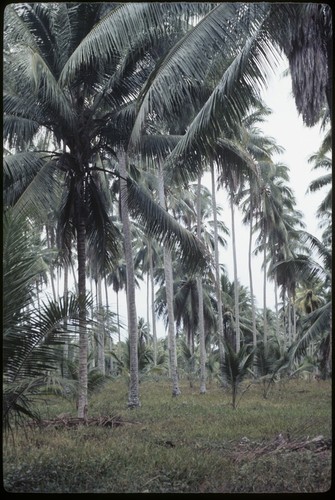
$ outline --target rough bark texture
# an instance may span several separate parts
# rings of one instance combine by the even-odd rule
[[[131,234],[129,215],[127,201],[127,184],[125,180],[127,176],[126,159],[126,154],[122,152],[119,158],[119,170],[122,177],[120,180],[121,196],[121,209],[123,230],[126,267],[127,289],[127,305],[128,327],[128,331],[130,347],[130,377],[129,388],[128,407],[132,408],[140,406],[139,389],[138,358],[138,342],[137,319],[135,296],[135,283]]]

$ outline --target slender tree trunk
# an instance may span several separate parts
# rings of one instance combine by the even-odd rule
[[[66,261],[64,264],[64,292],[63,294],[65,299],[68,295],[68,264]],[[69,346],[68,342],[64,342],[63,353],[63,360],[66,362],[68,360],[69,354]],[[64,361],[63,363],[62,376],[66,377],[67,375],[68,377],[68,372],[66,368],[64,368]],[[68,324],[66,317],[64,320],[64,329],[66,332]]]
[[[50,277],[52,292],[53,298],[55,302],[57,300],[56,293],[54,278],[54,268],[53,264],[51,264],[49,265],[50,273]],[[52,249],[52,245],[51,240],[52,240],[51,235],[51,230],[49,229],[48,222],[46,225],[46,234],[47,246],[50,251]]]
[[[274,284],[274,288],[275,304],[276,322],[276,335],[279,341],[280,328],[279,321],[278,298],[278,289],[277,278],[275,275]]]
[[[149,271],[151,290],[151,308],[152,324],[153,346],[153,350],[154,364],[156,367],[157,361],[157,337],[156,324],[155,307],[154,302],[155,300],[154,281],[153,259],[151,242],[148,239],[148,248],[149,256],[148,254],[149,262]]]
[[[288,292],[288,338],[289,346],[292,342],[292,325],[291,308],[291,295],[289,290]]]
[[[102,280],[100,275],[98,275],[97,284],[97,291],[98,313],[98,329],[99,327],[98,334],[98,370],[105,376],[105,357],[104,353],[105,337],[105,331],[103,315],[102,294]]]
[[[138,356],[138,339],[137,318],[135,296],[135,282],[132,247],[131,232],[127,199],[127,184],[125,179],[127,179],[126,154],[124,151],[120,154],[119,161],[119,168],[121,176],[120,183],[121,208],[124,239],[124,245],[126,265],[127,291],[128,332],[130,347],[130,379],[128,403],[128,407],[132,408],[140,406],[139,389]]]
[[[295,341],[296,337],[296,311],[295,300],[293,300],[292,308],[293,318],[293,331],[292,340]]]
[[[80,200],[77,201],[77,246],[78,268],[78,285],[80,309],[79,312],[79,377],[78,414],[78,418],[86,418],[88,411],[88,368],[87,364],[88,360],[88,339],[86,321],[86,309],[84,303],[86,292],[86,232],[85,221],[82,216],[82,209]]]
[[[215,269],[215,286],[217,303],[218,313],[218,344],[219,348],[220,368],[220,372],[223,376],[223,365],[224,357],[223,346],[224,332],[223,325],[222,302],[222,292],[220,284],[220,276],[219,257],[218,234],[217,208],[216,199],[216,188],[214,170],[214,166],[211,162],[211,170],[212,192],[212,201],[214,224],[214,247]]]
[[[239,312],[239,287],[237,271],[237,261],[236,248],[235,225],[235,220],[233,198],[233,193],[231,193],[231,213],[232,235],[233,258],[234,272],[234,292],[235,312],[236,334],[236,345],[235,349],[237,353],[240,349],[240,335]]]
[[[108,347],[110,352],[112,352],[113,348],[113,342],[111,332],[109,327],[110,327],[111,320],[109,308],[108,287],[107,279],[105,275],[104,281],[105,297],[105,302],[107,315],[108,335],[108,341],[109,343]],[[113,357],[111,354],[109,357],[109,373],[112,374],[113,370]]]
[[[174,314],[173,303],[173,279],[172,262],[171,251],[166,247],[164,247],[164,266],[166,289],[166,294],[168,313],[168,338],[169,360],[169,364],[171,372],[172,384],[172,396],[178,396],[181,392],[179,386],[177,366],[176,341],[175,336]],[[164,189],[164,179],[161,165],[159,165],[158,179],[159,195],[159,201],[161,206],[166,209]]]
[[[267,279],[266,272],[267,274],[266,261],[266,234],[264,231],[264,239],[263,260],[263,265],[264,269],[263,280],[263,325],[264,345],[268,344],[267,343],[267,313],[266,308],[267,310],[266,299],[266,289]]]
[[[119,306],[119,293],[117,290],[116,295],[116,303],[117,319],[117,323],[118,341],[120,345],[121,339],[121,330],[120,323]]]
[[[76,274],[73,261],[71,257],[70,263],[72,274],[76,294],[79,295],[78,283]]]
[[[199,340],[200,348],[200,394],[206,393],[206,359],[205,336],[204,315],[203,288],[202,279],[199,275],[196,280],[197,281],[198,299],[199,306],[198,321]],[[198,177],[197,194],[197,236],[200,241],[201,239],[201,176],[200,173]]]
[[[91,336],[88,342],[88,356],[90,352],[94,354],[90,357],[90,361],[88,363],[89,370],[96,367],[97,365],[97,356],[98,356],[97,352],[95,336]],[[94,295],[93,280],[92,276],[91,274],[89,278],[90,290],[91,296],[96,298],[96,292]],[[92,300],[91,305],[91,318],[95,317],[94,316],[94,300]],[[95,306],[97,310],[97,300],[95,300]]]
[[[257,336],[256,321],[255,304],[253,288],[252,264],[252,237],[253,231],[252,233],[253,225],[252,227],[253,217],[252,218],[253,210],[253,205],[251,200],[250,205],[249,240],[248,258],[249,274],[250,295],[251,299],[252,320],[253,342],[253,347],[256,348],[257,344]]]

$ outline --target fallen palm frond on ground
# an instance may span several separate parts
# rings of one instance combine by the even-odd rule
[[[332,439],[327,439],[320,435],[313,438],[306,437],[305,439],[291,439],[289,435],[284,435],[280,433],[273,440],[261,443],[252,442],[247,438],[242,438],[237,451],[233,453],[234,461],[238,463],[245,460],[250,461],[262,455],[264,455],[309,450],[316,454],[327,450],[331,450],[332,446]]]

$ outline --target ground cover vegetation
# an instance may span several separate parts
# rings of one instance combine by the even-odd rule
[[[141,381],[141,394],[142,406],[135,412],[126,408],[124,401],[127,391],[126,378],[110,382],[91,398],[92,418],[101,415],[109,415],[122,424],[116,427],[81,425],[72,427],[69,422],[77,417],[73,405],[55,397],[40,406],[40,416],[48,422],[48,427],[27,426],[24,432],[18,431],[5,443],[4,484],[6,489],[13,492],[76,493],[149,492],[153,493],[182,492],[187,493],[272,492],[324,492],[330,487],[331,473],[331,421],[330,408],[331,390],[330,381],[288,380],[277,385],[267,400],[263,398],[260,384],[255,384],[246,392],[237,409],[233,411],[229,393],[213,382],[204,396],[195,388],[190,388],[187,379],[180,380],[181,398],[173,398],[170,393],[168,378]],[[58,422],[57,428],[51,423]]]
[[[330,423],[330,379],[332,371],[331,292],[331,71],[332,25],[330,8],[324,4],[146,3],[32,3],[7,5],[4,18],[3,298],[3,419],[5,438],[5,489],[18,492],[261,491],[323,491],[329,487]],[[324,200],[316,210],[322,235],[319,239],[305,228],[290,185],[290,166],[274,160],[284,149],[258,127],[271,112],[259,95],[271,71],[285,56],[296,105],[306,127],[320,124],[324,139],[306,167],[327,171],[312,182],[308,191],[324,190]],[[239,249],[234,222],[238,210],[249,227],[249,286],[241,285],[238,274]],[[252,268],[252,253],[263,255],[263,308],[256,308]],[[234,260],[233,278],[229,276],[219,256],[222,245],[231,248]],[[135,290],[139,285],[146,296],[146,311],[138,311]],[[267,308],[266,294],[269,283],[274,287],[275,311]],[[157,330],[157,317],[164,319],[167,334],[163,339]],[[120,293],[126,295],[126,311],[120,310]],[[228,207],[222,207],[220,193],[228,194]],[[204,185],[205,175],[211,179],[211,189]],[[227,229],[227,212],[231,222],[231,235]]]

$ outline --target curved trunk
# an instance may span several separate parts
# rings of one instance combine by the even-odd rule
[[[216,193],[216,189],[214,171],[214,166],[212,162],[211,167],[212,195],[212,201],[214,224],[214,247],[215,269],[215,286],[217,303],[218,315],[218,344],[219,348],[220,368],[220,372],[223,376],[223,362],[224,358],[223,347],[224,332],[223,325],[222,302],[222,293],[220,283],[219,253],[218,242],[218,233],[217,216]]]
[[[237,262],[236,249],[235,226],[234,208],[233,201],[233,196],[231,193],[231,212],[232,234],[233,260],[234,268],[234,293],[235,311],[236,333],[236,347],[235,349],[238,353],[240,349],[240,335],[239,312],[239,287],[237,273]]]
[[[173,299],[173,282],[172,259],[170,250],[164,246],[164,268],[166,288],[166,295],[168,314],[168,340],[169,360],[169,364],[172,381],[172,395],[177,397],[181,392],[179,386],[177,366],[176,344],[175,333]],[[159,164],[158,180],[159,194],[159,199],[160,205],[166,209],[164,189],[164,181],[162,168]]]
[[[203,288],[202,279],[199,275],[196,280],[197,284],[198,296],[199,318],[198,323],[199,338],[200,350],[200,394],[206,393],[206,359],[205,336],[204,315],[203,292]],[[200,241],[201,239],[201,176],[200,173],[198,177],[197,194],[197,236]]]
[[[139,391],[138,356],[138,341],[137,318],[135,296],[135,283],[132,246],[131,233],[127,199],[127,184],[125,179],[127,178],[126,158],[126,154],[123,150],[119,157],[119,169],[122,177],[120,180],[121,216],[122,220],[124,241],[124,247],[126,264],[127,294],[128,331],[130,348],[130,379],[129,388],[128,407],[132,408],[140,406]]]
[[[88,340],[86,324],[86,311],[84,303],[86,292],[86,231],[85,222],[82,216],[82,214],[80,199],[77,203],[77,245],[78,271],[79,312],[79,377],[78,381],[79,385],[78,404],[78,418],[86,418],[88,411],[88,368],[87,364],[88,360]]]

